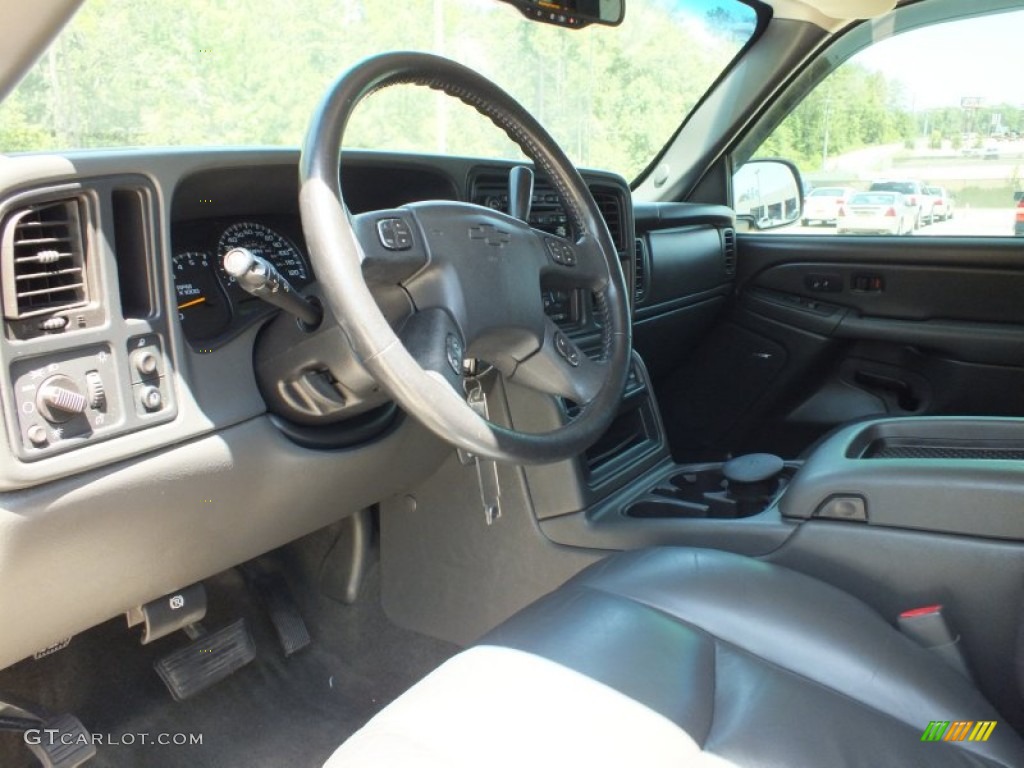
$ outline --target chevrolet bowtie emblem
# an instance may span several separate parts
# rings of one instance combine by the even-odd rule
[[[488,245],[495,247],[503,247],[512,241],[509,233],[489,224],[480,224],[469,227],[469,238],[475,240],[483,240]]]

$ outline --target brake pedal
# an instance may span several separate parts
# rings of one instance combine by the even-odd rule
[[[63,714],[48,719],[39,726],[38,739],[34,736],[26,739],[26,743],[29,749],[36,757],[43,768],[78,768],[96,755],[96,748],[88,731],[77,718],[69,714]]]
[[[6,697],[0,700],[0,731],[11,731],[23,734],[24,742],[43,768],[78,768],[96,755],[96,747],[90,734],[79,719],[69,714],[54,715],[40,707]]]
[[[250,586],[257,594],[268,612],[286,658],[308,645],[311,641],[307,626],[299,611],[298,606],[282,574],[275,571],[261,571],[251,566],[242,570]]]
[[[182,648],[155,662],[154,667],[175,700],[182,701],[213,685],[254,660],[256,655],[255,646],[244,619],[239,620],[217,631],[203,635],[189,645]]]

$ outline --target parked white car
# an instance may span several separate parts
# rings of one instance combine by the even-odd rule
[[[837,221],[837,234],[877,234],[900,235],[913,232],[918,206],[910,204],[910,198],[898,192],[862,192],[852,196],[840,211]]]
[[[898,179],[896,180],[879,180],[872,183],[869,189],[870,192],[894,192],[902,194],[906,199],[907,205],[914,209],[913,229],[917,229],[925,223],[930,224],[933,220],[933,201],[926,191],[925,185],[918,180]]]
[[[955,200],[946,188],[940,187],[927,187],[926,190],[933,200],[932,213],[932,221],[944,221],[954,218]]]
[[[850,196],[856,193],[855,189],[848,187],[821,187],[810,190],[805,197],[804,211],[801,222],[803,226],[808,226],[813,222],[819,222],[825,224],[835,224],[840,208],[846,203]]]

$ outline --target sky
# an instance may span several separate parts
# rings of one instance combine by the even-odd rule
[[[877,43],[852,60],[871,68],[880,70],[904,83],[913,108],[917,110],[943,106],[959,106],[961,97],[982,97],[985,104],[1024,104],[1024,10],[947,23],[906,33]]]

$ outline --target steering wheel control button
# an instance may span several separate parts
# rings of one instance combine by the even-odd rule
[[[56,375],[46,380],[39,388],[36,400],[36,408],[47,421],[53,423],[63,423],[80,414],[84,413],[88,406],[88,400],[81,392],[75,382],[66,375]]]
[[[575,367],[580,364],[580,353],[569,339],[560,331],[554,335],[555,346],[557,351],[571,366]]]
[[[575,266],[577,262],[576,254],[571,245],[559,241],[549,237],[545,239],[545,244],[549,255],[555,263],[565,266]]]
[[[446,338],[446,357],[449,365],[457,375],[461,375],[463,359],[464,355],[461,341],[453,334],[449,333]]]
[[[378,233],[381,244],[389,250],[409,250],[413,245],[411,228],[404,219],[395,217],[378,220],[377,225]]]
[[[159,389],[153,386],[146,386],[141,389],[139,396],[139,402],[146,411],[150,412],[159,410],[163,404],[163,398]]]

